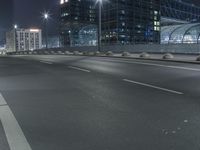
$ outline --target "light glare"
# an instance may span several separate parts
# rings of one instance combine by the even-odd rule
[[[44,15],[45,20],[46,19],[48,19],[48,14],[46,12]]]
[[[14,28],[17,29],[19,27],[16,25],[14,25]]]
[[[30,29],[30,32],[39,32],[39,29]]]

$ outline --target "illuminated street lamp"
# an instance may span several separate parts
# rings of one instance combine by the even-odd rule
[[[46,49],[48,49],[48,36],[47,25],[49,17],[48,11],[47,13],[46,11],[43,15],[43,16],[45,23],[45,39]]]
[[[18,27],[15,23],[14,28],[15,29],[19,28]]]
[[[16,23],[14,26],[14,37],[15,47],[15,51],[17,51],[16,41],[17,39],[17,31],[18,25]]]
[[[99,14],[98,18],[99,16],[98,29],[98,51],[101,51],[101,16],[102,18],[101,14],[102,10],[101,11],[102,7],[102,1],[104,0],[96,0],[96,3],[98,3]]]

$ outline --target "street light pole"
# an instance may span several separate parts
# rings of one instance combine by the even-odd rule
[[[49,15],[48,13],[44,13],[45,27],[45,39],[46,49],[48,49],[48,35],[47,26]]]
[[[17,29],[18,27],[16,23],[14,26],[14,38],[15,50],[13,51],[17,51],[17,44],[16,46],[17,42]]]
[[[98,0],[99,9],[98,7],[99,11],[99,15],[98,18],[99,16],[98,20],[99,18],[98,27],[98,50],[100,53],[101,49],[101,25],[102,27],[101,22],[101,18],[102,18],[101,14],[102,10],[101,11],[102,7],[102,0]]]
[[[45,20],[45,37],[46,49],[48,49],[48,39],[47,26],[47,20]]]

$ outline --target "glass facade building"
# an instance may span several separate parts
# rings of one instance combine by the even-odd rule
[[[104,4],[102,10],[103,8],[102,19],[102,43],[107,44],[121,44],[154,43],[159,43],[160,37],[160,0],[110,0],[110,1]]]
[[[189,22],[193,27],[193,23],[200,21],[200,7],[192,1],[186,0],[103,0],[102,11],[102,32],[101,37],[103,45],[114,45],[135,44],[139,44],[176,43],[180,43],[184,42],[183,37],[186,38],[184,29],[190,27]],[[61,0],[61,9],[60,26],[61,44],[65,46],[67,45],[76,46],[92,46],[97,45],[97,39],[98,35],[97,31],[98,27],[98,8],[95,0]],[[175,33],[171,35],[171,32],[175,32],[179,32],[180,38],[176,37]],[[167,27],[163,27],[164,24]],[[160,29],[162,25],[162,30]]]
[[[60,13],[60,37],[61,45],[64,46],[70,45],[71,46],[81,46],[79,45],[85,46],[92,45],[96,45],[97,41],[95,36],[97,36],[96,17],[96,9],[94,4],[94,0],[61,0],[60,3],[61,8]],[[85,35],[89,35],[90,37],[84,40]],[[91,36],[94,36],[92,40]],[[91,38],[91,41],[87,41],[85,40],[90,40]],[[92,28],[90,30],[89,26],[90,27]]]
[[[185,0],[161,0],[161,14],[163,18],[171,18],[188,22],[194,22],[200,20],[200,4],[198,5],[196,5],[197,1],[191,0],[183,1]]]
[[[111,0],[103,2],[102,11],[102,44],[106,45],[117,44],[124,44],[147,43],[159,43],[160,39],[160,0]],[[61,0],[61,15],[60,26],[61,44],[65,46],[65,45],[78,46],[84,46],[97,45],[97,35],[98,13],[98,8],[95,3],[95,0]]]

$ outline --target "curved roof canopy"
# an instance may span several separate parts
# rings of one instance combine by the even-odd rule
[[[177,25],[167,26],[161,27],[161,44],[166,44],[170,43],[174,44],[191,43],[200,43],[200,23],[192,23],[188,24]]]
[[[97,44],[97,35],[98,37],[97,32],[97,26],[95,25],[90,25],[82,27],[79,31],[79,41],[81,45],[89,46],[93,45],[93,46]]]

